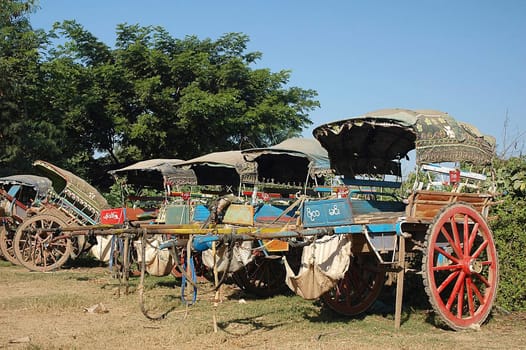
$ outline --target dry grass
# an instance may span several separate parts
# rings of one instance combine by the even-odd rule
[[[113,279],[106,268],[76,268],[47,274],[35,273],[3,263],[0,268],[0,348],[19,349],[193,349],[234,349],[245,348],[272,349],[419,349],[524,348],[526,320],[525,314],[497,315],[479,331],[453,332],[436,327],[430,320],[431,315],[422,310],[405,309],[401,330],[395,331],[392,313],[368,315],[354,319],[340,317],[327,310],[319,303],[305,300],[293,295],[283,295],[261,300],[255,299],[231,285],[225,285],[222,291],[223,301],[216,307],[213,302],[213,292],[199,294],[198,302],[189,308],[181,304],[179,284],[171,277],[147,278],[145,287],[146,307],[154,314],[173,308],[164,320],[150,321],[140,312],[137,288],[138,278],[130,279],[129,294],[124,296],[125,287]],[[88,313],[85,309],[101,302],[108,311],[104,313]],[[210,290],[211,284],[200,284],[201,291]],[[217,321],[218,332],[214,332],[214,314]]]

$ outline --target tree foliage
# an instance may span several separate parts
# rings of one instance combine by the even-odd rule
[[[118,25],[115,48],[110,49],[72,20],[55,25],[53,35],[66,38],[66,43],[53,51],[53,59],[48,63],[69,71],[71,98],[63,108],[69,135],[75,131],[83,149],[90,149],[107,154],[116,162],[157,158],[190,158],[214,151],[239,149],[244,141],[257,146],[268,145],[300,133],[303,128],[311,123],[307,114],[319,104],[314,99],[316,92],[295,87],[285,88],[290,76],[288,71],[273,73],[266,69],[253,69],[249,66],[262,56],[257,52],[245,53],[249,37],[240,33],[229,33],[214,41],[210,39],[201,40],[194,36],[178,39],[171,37],[162,27],[144,27],[124,24]]]
[[[498,304],[510,310],[526,310],[526,285],[517,281],[526,281],[526,256],[523,251],[526,246],[526,157],[521,157],[505,160],[498,160],[495,164],[496,179],[499,189],[502,193],[501,202],[492,210],[496,218],[491,224],[496,242],[500,265],[500,281],[498,297]]]
[[[0,0],[0,126],[0,167],[2,174],[17,169],[26,170],[31,168],[31,160],[28,156],[27,149],[34,150],[38,155],[38,150],[45,148],[52,152],[56,149],[51,137],[52,129],[51,125],[40,117],[40,103],[42,82],[40,72],[40,51],[45,43],[45,36],[42,31],[33,31],[28,19],[28,15],[34,8],[33,1]]]
[[[111,47],[101,41],[75,21],[70,20],[55,24],[49,32],[35,31],[31,28],[27,15],[35,7],[31,1],[1,0],[3,14],[0,61],[0,119],[6,127],[0,133],[3,168],[12,171],[26,169],[34,159],[46,159],[96,181],[88,169],[100,169],[105,165],[112,165],[153,158],[176,158],[187,159],[214,151],[238,149],[247,146],[266,146],[300,134],[303,128],[311,124],[308,114],[319,105],[314,90],[288,86],[291,72],[286,70],[272,72],[268,69],[252,67],[263,55],[259,52],[247,52],[248,36],[241,33],[228,33],[215,40],[188,36],[181,39],[173,37],[161,27],[121,24],[117,26],[115,46]]]

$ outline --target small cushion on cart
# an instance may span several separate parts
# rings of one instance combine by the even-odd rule
[[[151,211],[149,212],[145,212],[138,215],[137,214],[137,219],[141,221],[144,220],[148,220],[153,219],[157,217],[157,213],[155,211]]]

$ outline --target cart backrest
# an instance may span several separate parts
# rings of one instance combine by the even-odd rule
[[[469,193],[446,192],[442,192],[423,190],[416,190],[408,197],[408,204],[406,208],[406,216],[411,218],[423,220],[432,220],[440,210],[451,203],[460,202],[466,203],[472,206],[486,218],[488,214],[489,206],[492,201],[493,196],[491,194]]]
[[[349,198],[337,198],[333,199],[326,199],[305,201],[302,212],[302,223],[305,228],[319,227],[341,225],[348,225],[353,223],[352,205]]]
[[[33,164],[37,169],[52,181],[55,194],[52,199],[56,206],[70,217],[75,219],[78,224],[86,225],[99,223],[100,210],[109,207],[106,200],[96,189],[81,178],[66,170],[60,168],[48,162],[38,160]]]

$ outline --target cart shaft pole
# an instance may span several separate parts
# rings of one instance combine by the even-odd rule
[[[399,235],[399,259],[398,264],[397,285],[396,290],[395,313],[395,329],[400,329],[403,295],[404,282],[405,266],[405,239],[403,235]]]

